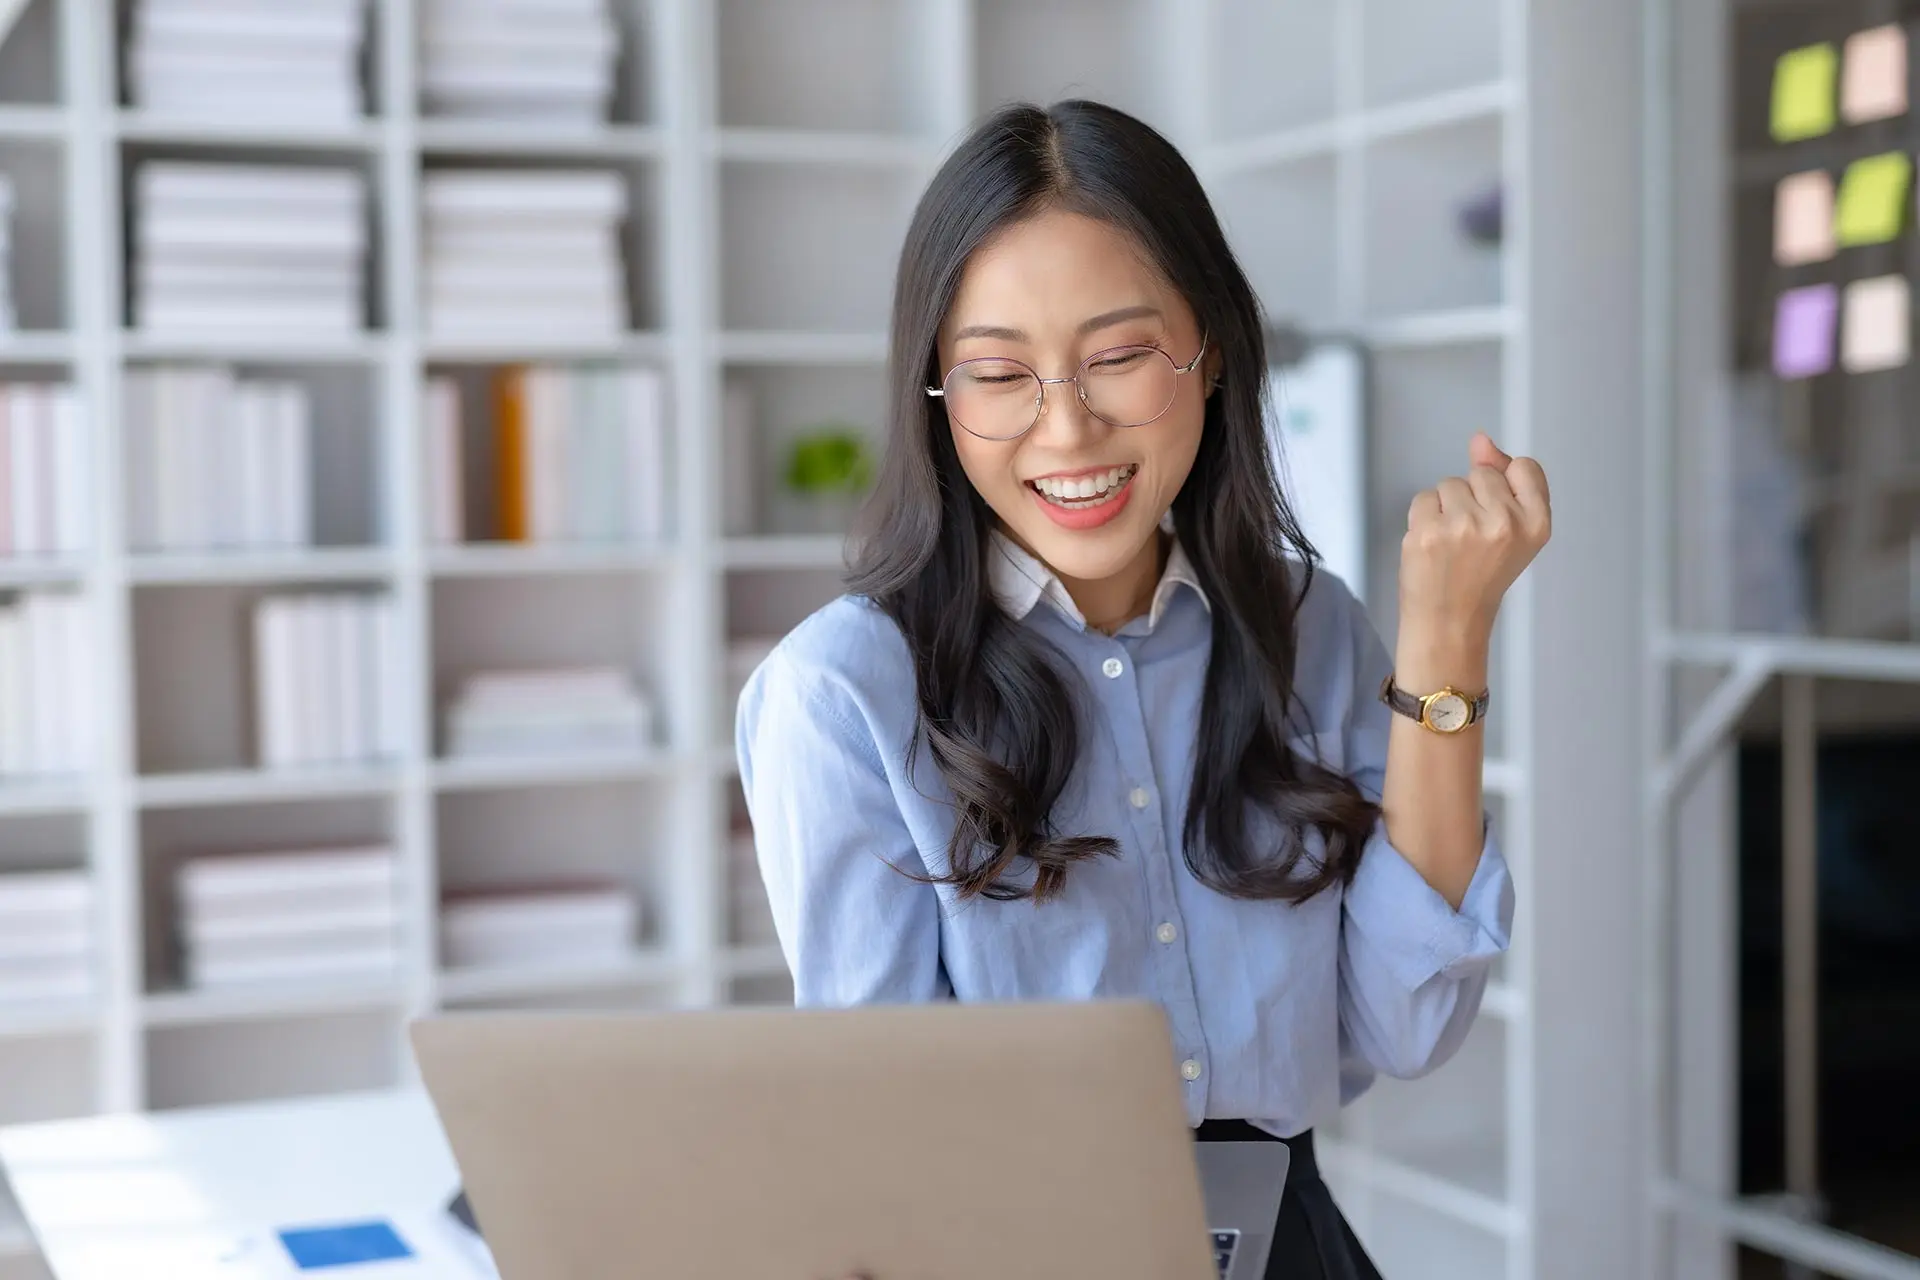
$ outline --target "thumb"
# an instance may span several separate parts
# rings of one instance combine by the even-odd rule
[[[1476,432],[1470,441],[1469,448],[1470,463],[1474,466],[1484,466],[1493,468],[1504,472],[1513,459],[1498,447],[1485,432]]]

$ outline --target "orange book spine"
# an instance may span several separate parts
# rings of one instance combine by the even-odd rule
[[[498,464],[497,468],[498,504],[501,538],[511,542],[526,542],[529,537],[527,434],[524,369],[510,368],[495,374],[494,389]]]

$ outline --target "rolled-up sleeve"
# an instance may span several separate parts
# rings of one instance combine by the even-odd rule
[[[760,870],[769,896],[778,937],[794,981],[796,1005],[817,1006],[912,1002],[941,998],[947,991],[940,956],[939,902],[935,889],[911,876],[924,874],[924,866],[899,811],[872,731],[851,695],[837,685],[834,676],[777,649],[749,678],[736,708],[736,753]]]
[[[1421,1075],[1444,1063],[1459,1047],[1476,1017],[1494,959],[1508,949],[1514,909],[1513,885],[1490,820],[1483,817],[1481,856],[1459,908],[1455,909],[1388,840],[1384,821],[1377,823],[1345,896],[1340,964],[1342,1029],[1352,1051],[1377,1071],[1403,1078]],[[1376,696],[1392,661],[1363,609],[1348,598],[1353,660],[1352,702],[1347,719],[1347,771],[1370,798],[1378,802],[1382,793],[1392,713]]]

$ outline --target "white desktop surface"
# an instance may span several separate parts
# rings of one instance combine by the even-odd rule
[[[443,1207],[458,1182],[457,1170],[432,1105],[422,1092],[404,1090],[203,1109],[108,1116],[0,1129],[0,1160],[54,1280],[260,1280],[299,1277],[356,1280],[438,1277],[467,1280],[484,1274]],[[276,1230],[366,1220],[388,1221],[416,1255],[408,1260],[301,1271],[277,1242]]]

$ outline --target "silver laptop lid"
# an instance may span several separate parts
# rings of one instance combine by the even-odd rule
[[[1290,1149],[1283,1142],[1253,1141],[1245,1142],[1198,1142],[1195,1147],[1204,1201],[1213,1240],[1214,1256],[1220,1280],[1259,1280],[1264,1276],[1290,1163]]]

